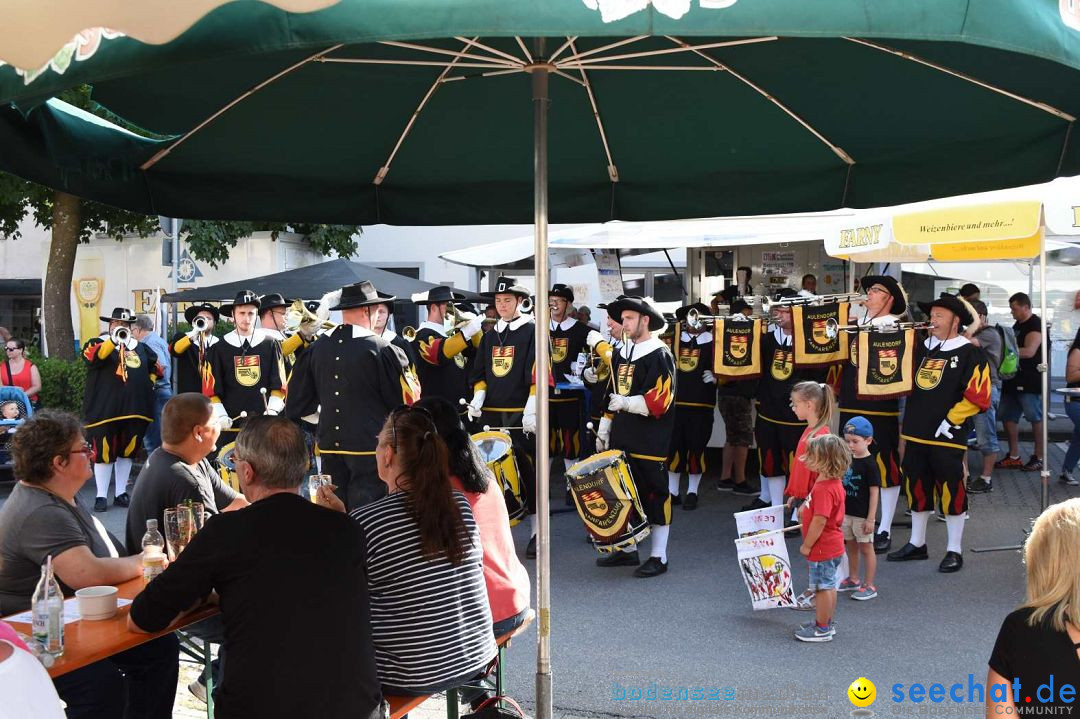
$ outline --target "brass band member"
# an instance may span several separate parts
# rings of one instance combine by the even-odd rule
[[[903,463],[905,489],[912,514],[911,538],[901,549],[886,555],[889,561],[927,560],[926,528],[936,503],[945,516],[948,540],[947,550],[938,570],[947,573],[959,571],[963,567],[962,540],[967,503],[967,494],[964,481],[964,461],[975,415],[989,408],[991,399],[991,380],[989,367],[982,351],[961,334],[962,328],[976,322],[976,314],[966,301],[947,293],[931,303],[918,303],[933,325],[928,338],[918,346],[920,357],[913,390],[907,401],[901,435],[906,441]]]
[[[194,392],[207,395],[212,374],[209,362],[209,351],[219,340],[214,334],[214,329],[219,318],[219,311],[217,307],[203,303],[189,306],[184,312],[185,320],[194,327],[189,332],[175,334],[170,345],[170,354],[177,359],[176,366],[177,393]],[[195,325],[202,324],[201,330]]]
[[[83,414],[87,436],[93,447],[95,459],[94,472],[97,491],[94,510],[101,513],[107,510],[107,494],[114,466],[116,479],[114,504],[125,508],[129,503],[127,487],[135,454],[152,419],[154,403],[154,384],[164,371],[159,365],[160,359],[147,345],[136,340],[130,332],[135,316],[127,308],[115,308],[110,316],[98,318],[108,324],[108,330],[100,336],[88,341],[81,354],[88,367],[84,392]]]
[[[305,420],[318,424],[316,453],[321,457],[321,471],[331,475],[338,496],[350,510],[365,505],[386,495],[386,486],[378,477],[375,455],[378,434],[391,411],[402,404],[410,405],[420,396],[420,387],[407,371],[409,361],[402,350],[371,331],[376,308],[387,301],[369,281],[363,281],[343,288],[329,310],[342,312],[343,324],[324,335],[301,354],[290,380],[286,415],[293,420]]]
[[[529,290],[507,277],[499,277],[494,292],[494,304],[499,318],[491,330],[484,333],[470,377],[473,387],[473,397],[467,409],[470,418],[495,428],[512,427],[508,432],[511,436],[531,524],[531,536],[526,552],[527,558],[535,557],[536,526],[535,471],[535,443],[525,438],[526,433],[535,435],[536,426],[535,369],[535,324],[532,316],[520,313],[522,301],[529,297]]]
[[[586,339],[591,329],[585,324],[570,316],[574,300],[573,290],[565,284],[554,284],[549,292],[550,322],[550,351],[552,374],[556,383],[567,382],[567,376],[571,374],[571,365],[587,348]],[[552,458],[562,457],[567,465],[590,452],[582,450],[581,433],[584,415],[583,398],[584,392],[572,391],[563,392],[556,389],[549,398],[550,435],[549,444]]]
[[[474,357],[481,338],[482,317],[473,316],[459,331],[455,331],[451,303],[464,297],[447,286],[439,286],[431,289],[422,299],[416,300],[415,304],[426,307],[427,318],[417,329],[413,344],[417,357],[417,372],[425,397],[439,396],[456,404],[461,398],[469,396],[469,360]]]
[[[293,300],[287,300],[279,293],[270,293],[259,298],[259,326],[265,331],[266,335],[279,343],[286,376],[291,372],[296,360],[296,353],[301,352],[314,335],[318,328],[313,323],[303,324],[298,331],[289,336],[285,334],[288,309]]]
[[[675,371],[674,361],[665,344],[651,334],[664,328],[663,316],[643,298],[627,296],[608,305],[609,314],[620,316],[627,342],[616,351],[604,342],[598,332],[590,331],[588,342],[603,356],[610,354],[614,389],[597,432],[597,450],[602,451],[610,447],[624,452],[651,528],[650,559],[639,565],[638,550],[615,552],[596,560],[600,567],[638,566],[633,575],[644,578],[661,575],[668,570],[667,547],[671,517],[671,503],[665,465],[674,423]]]

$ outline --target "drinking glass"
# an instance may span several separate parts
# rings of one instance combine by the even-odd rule
[[[191,508],[185,505],[181,505],[175,508],[166,509],[164,513],[164,526],[167,551],[170,562],[175,560],[186,547],[194,532],[194,516]]]
[[[311,474],[308,479],[308,485],[310,501],[317,502],[317,495],[319,487],[332,484],[331,475],[327,474]]]

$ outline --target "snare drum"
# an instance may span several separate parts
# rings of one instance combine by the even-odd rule
[[[511,527],[522,521],[527,514],[527,509],[523,493],[521,480],[513,449],[512,440],[509,434],[496,431],[486,431],[471,435],[472,440],[501,487],[508,513]]]
[[[220,474],[222,481],[235,490],[239,492],[240,490],[239,482],[233,459],[236,447],[235,440],[223,446],[219,452],[217,460]]]
[[[649,535],[650,526],[640,501],[630,469],[623,452],[619,450],[609,450],[591,456],[571,466],[565,473],[578,512],[596,549],[602,553],[611,553],[632,547]]]

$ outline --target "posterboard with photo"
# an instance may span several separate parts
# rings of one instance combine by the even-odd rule
[[[785,607],[793,607],[795,603],[791,567],[783,532],[775,532],[766,534],[755,535],[735,540],[740,571],[751,597],[752,606],[754,611]]]
[[[784,528],[784,518],[785,508],[782,504],[749,511],[734,513],[738,537],[742,538]]]

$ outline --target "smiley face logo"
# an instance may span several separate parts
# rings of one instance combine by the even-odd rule
[[[876,687],[872,682],[864,677],[860,677],[851,684],[848,689],[848,695],[849,699],[854,706],[861,708],[867,707],[875,701],[876,697]]]

